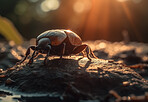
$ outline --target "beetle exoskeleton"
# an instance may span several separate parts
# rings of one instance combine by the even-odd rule
[[[49,56],[54,55],[60,56],[60,59],[62,59],[62,56],[66,56],[75,54],[82,53],[84,57],[86,55],[89,60],[91,60],[91,57],[96,58],[97,58],[94,54],[89,46],[85,44],[82,44],[82,41],[80,37],[75,33],[70,30],[61,30],[57,29],[55,30],[49,30],[42,33],[37,37],[36,42],[36,46],[31,46],[27,49],[25,58],[21,61],[18,63],[20,64],[25,61],[28,56],[30,53],[30,49],[34,50],[33,54],[28,63],[30,64],[33,63],[34,56],[35,58],[39,53],[46,54],[45,61],[44,59],[44,64],[47,64],[47,60]]]

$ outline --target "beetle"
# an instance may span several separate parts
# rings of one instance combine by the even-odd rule
[[[62,59],[62,56],[67,56],[80,53],[80,51],[83,55],[84,58],[85,54],[90,61],[91,59],[91,57],[96,58],[97,58],[94,54],[89,46],[85,44],[82,44],[82,40],[81,39],[77,34],[70,30],[60,29],[57,29],[53,30],[49,30],[42,33],[37,37],[36,42],[36,46],[30,46],[27,50],[25,56],[23,60],[19,62],[19,64],[23,63],[26,59],[30,53],[30,49],[34,50],[33,54],[28,63],[28,64],[32,64],[33,62],[33,60],[39,53],[46,54],[44,61],[45,66],[47,64],[47,60],[49,56],[54,55],[60,56],[60,59]]]

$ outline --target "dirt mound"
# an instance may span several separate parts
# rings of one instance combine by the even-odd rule
[[[137,95],[142,94],[146,91],[148,90],[148,82],[137,73],[133,70],[123,65],[123,64],[112,61],[97,59],[92,59],[92,61],[90,61],[86,58],[82,58],[78,56],[77,57],[71,56],[73,57],[68,57],[61,60],[55,57],[50,59],[50,60],[47,66],[43,66],[43,60],[41,57],[40,59],[35,61],[32,65],[27,65],[26,63],[23,65],[19,65],[13,68],[15,69],[10,71],[10,70],[6,72],[6,76],[7,76],[5,83],[6,86],[16,88],[20,91],[25,92],[57,92],[59,96],[65,97],[84,99],[96,99],[107,96],[110,90],[114,90],[116,91],[121,95],[128,95],[133,94]]]

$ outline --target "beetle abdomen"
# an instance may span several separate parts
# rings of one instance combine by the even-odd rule
[[[66,38],[67,36],[63,30],[50,30],[46,31],[40,34],[37,38],[37,42],[42,38],[49,38],[51,41],[51,45],[54,46],[60,45]]]
[[[75,33],[69,30],[64,30],[64,31],[67,35],[71,44],[75,46],[78,46],[82,44],[82,41],[80,37]]]

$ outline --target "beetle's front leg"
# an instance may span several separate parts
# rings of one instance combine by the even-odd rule
[[[31,58],[30,59],[28,63],[28,64],[32,64],[33,63],[33,59],[38,55],[38,51],[37,53],[35,49],[34,51]]]
[[[30,46],[27,50],[25,56],[25,58],[19,62],[16,63],[16,65],[18,65],[24,62],[30,53],[30,49],[35,50],[37,48],[34,46]]]

